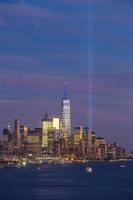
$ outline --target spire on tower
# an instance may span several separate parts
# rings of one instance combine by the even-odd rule
[[[64,82],[64,97],[66,100],[67,96],[67,82]]]

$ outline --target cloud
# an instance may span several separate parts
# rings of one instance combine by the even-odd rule
[[[51,91],[49,90],[58,91],[62,91],[63,84],[66,79],[69,84],[70,88],[70,90],[73,92],[85,93],[86,91],[87,86],[87,82],[81,77],[72,76],[68,75],[68,77],[62,75],[58,75],[42,74],[43,75],[37,74],[36,75],[30,74],[25,75],[17,74],[10,74],[12,73],[5,74],[1,73],[0,76],[0,86],[5,87],[10,85],[10,87],[17,87],[21,89],[25,88],[28,89],[28,88],[34,90],[39,90]],[[75,87],[78,86],[77,88]]]
[[[71,65],[73,68],[71,68],[71,73],[80,74],[84,74],[84,71],[88,71],[87,67],[88,65],[88,54],[79,51],[75,52],[72,48],[70,53],[68,48],[64,50],[66,51],[62,52],[61,53],[61,49],[56,49],[56,53],[52,48],[52,52],[47,52],[43,51],[36,55],[36,54],[31,56],[24,54],[0,54],[0,61],[1,59],[0,66],[1,70],[4,69],[8,69],[9,72],[11,67],[12,71],[22,72],[26,70],[27,75],[28,74],[32,72],[33,73],[53,73],[57,74],[62,73],[70,73],[70,69]],[[81,65],[85,67],[83,71],[80,67]],[[77,68],[79,71],[74,72]],[[53,46],[50,46],[50,51],[52,47]]]
[[[56,36],[64,39],[64,36],[71,37],[73,37],[73,39],[81,37],[85,37],[88,38],[88,14],[86,13],[74,13],[64,12],[61,10],[59,11],[55,9],[50,9],[46,7],[38,5],[38,6],[33,5],[29,5],[25,3],[11,3],[13,4],[0,3],[0,15],[6,19],[11,27],[15,28],[17,34],[18,30],[18,29],[22,28],[24,32],[32,28],[31,36],[33,31],[33,30],[43,32],[45,37],[47,36],[49,38],[51,35],[52,39]]]
[[[17,16],[25,18],[32,18],[45,19],[49,18],[50,19],[55,19],[62,18],[65,16],[57,13],[51,12],[46,9],[39,7],[34,6],[30,6],[24,3],[16,4],[12,4],[0,3],[0,14],[5,16],[9,16],[9,15],[13,16]]]
[[[38,60],[32,56],[24,55],[18,55],[4,54],[0,54],[0,59],[1,61],[0,66],[0,70],[2,71],[7,69],[7,73],[9,74],[11,72],[15,72],[16,70],[19,71],[23,72],[26,69],[30,71],[32,68],[33,67],[38,65],[39,61],[40,60]]]
[[[93,0],[93,4],[92,2],[93,8],[93,18],[95,23],[97,20],[98,24],[100,21],[103,25],[110,26],[117,26],[118,24],[118,27],[121,26],[121,29],[123,25],[128,25],[131,23],[132,23],[133,12],[132,11],[133,5],[131,1],[117,1],[107,0],[109,1],[103,0]],[[112,11],[113,9],[113,13]]]
[[[107,44],[110,44],[114,46],[114,48],[133,48],[133,38],[128,36],[129,35],[118,34],[120,35],[113,33],[106,34],[108,33],[102,31],[100,32],[96,32],[94,33],[94,37],[98,40]]]
[[[35,61],[35,60],[32,56],[22,55],[4,55],[0,54],[1,65],[2,64],[8,63],[6,64],[13,63],[25,63],[29,64],[30,63],[34,63]]]

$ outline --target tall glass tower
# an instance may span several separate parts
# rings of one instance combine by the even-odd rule
[[[60,129],[60,135],[63,137],[68,137],[71,133],[71,114],[70,103],[70,99],[68,98],[67,97],[66,85],[65,84],[65,89],[64,98],[62,99],[61,110],[61,114]]]

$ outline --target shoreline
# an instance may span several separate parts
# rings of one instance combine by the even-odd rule
[[[79,159],[75,160],[66,160],[62,159],[56,160],[28,160],[24,158],[21,160],[15,161],[11,160],[13,161],[0,161],[0,169],[6,168],[10,168],[14,167],[18,168],[34,165],[40,166],[44,164],[50,164],[48,165],[57,164],[62,164],[60,165],[67,164],[77,164],[94,163],[105,163],[103,162],[108,163],[113,163],[124,162],[133,161],[133,159],[126,159],[104,160],[77,160]]]

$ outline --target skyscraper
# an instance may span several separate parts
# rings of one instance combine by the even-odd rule
[[[21,145],[21,141],[20,128],[20,122],[18,118],[15,119],[14,132],[14,145],[18,147],[22,146]]]
[[[21,144],[24,144],[26,142],[28,134],[29,127],[24,125],[21,125],[20,128],[21,140]]]
[[[48,146],[48,130],[53,127],[52,124],[53,126],[53,121],[51,117],[48,113],[45,113],[45,116],[43,120],[42,118],[42,147],[47,148]]]
[[[53,128],[57,129],[58,131],[59,129],[59,120],[60,122],[59,118],[56,117],[56,119],[54,116],[53,121]]]
[[[66,84],[65,83],[65,87],[64,98],[62,99],[61,108],[61,114],[60,129],[60,133],[61,137],[68,137],[71,133],[71,115],[70,104],[70,100],[67,96]]]
[[[80,127],[76,127],[74,128],[73,139],[73,144],[75,145],[79,145],[81,140],[83,139],[83,128],[81,125]]]

